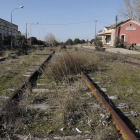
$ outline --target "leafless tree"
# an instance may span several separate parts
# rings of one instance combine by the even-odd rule
[[[140,21],[140,0],[133,0],[133,4],[135,15],[135,19]]]
[[[47,44],[52,44],[52,46],[55,41],[55,37],[52,33],[48,33],[45,37],[45,40]]]
[[[119,14],[120,16],[126,19],[126,18],[130,18],[135,20],[139,20],[140,22],[140,0],[123,0],[122,4],[120,5]]]

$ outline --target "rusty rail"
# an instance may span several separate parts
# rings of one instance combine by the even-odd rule
[[[116,126],[116,128],[125,140],[139,140],[136,137],[128,127],[123,121],[120,117],[110,105],[106,100],[95,87],[92,83],[84,73],[85,72],[81,72],[81,75],[86,83],[87,87],[91,90],[93,94],[97,99],[98,101],[102,103],[105,108],[110,114],[113,120],[113,122]],[[69,55],[66,50],[65,52],[68,56],[68,57],[72,59],[70,55]]]
[[[105,108],[110,114],[113,119],[114,123],[116,126],[117,130],[119,130],[125,140],[137,140],[136,136],[132,133],[132,132],[123,121],[115,111],[105,99],[95,87],[84,73],[85,72],[81,72],[81,74],[84,79],[86,83],[86,84],[90,90],[91,90],[93,94],[97,99],[98,101],[102,103]]]
[[[129,61],[126,61],[126,63],[137,66],[140,66],[140,64],[138,63],[133,62]]]

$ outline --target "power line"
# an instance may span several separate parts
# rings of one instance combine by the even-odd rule
[[[108,23],[98,20],[98,21],[103,23],[111,25],[109,24],[111,23]]]
[[[86,21],[74,23],[67,23],[55,24],[38,24],[41,25],[67,25],[76,24],[80,24],[90,22],[96,21],[94,20],[89,20],[91,21]]]
[[[55,25],[53,26],[62,25],[70,25],[74,24],[72,25],[77,24],[84,24],[85,23],[98,21],[106,24],[110,25],[110,23],[107,23],[103,21],[97,20],[89,20],[91,21],[86,21],[73,23],[68,23],[54,24],[55,23],[49,24],[43,24],[39,23],[38,25]],[[30,24],[32,23],[27,23]]]

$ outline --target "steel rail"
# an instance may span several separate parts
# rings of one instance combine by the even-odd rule
[[[122,134],[123,138],[126,140],[139,140],[136,137],[128,127],[119,116],[115,111],[106,100],[95,87],[92,83],[84,73],[85,72],[81,72],[81,75],[86,83],[87,87],[91,90],[93,94],[97,99],[98,101],[102,103],[105,108],[110,114],[113,120],[115,125],[116,125],[116,129],[119,130],[119,133]]]
[[[126,63],[137,66],[140,66],[140,64],[138,63],[133,62],[129,61],[125,61]]]
[[[125,61],[125,63],[132,64],[130,65],[140,66],[140,64],[138,63],[133,62],[129,61]],[[128,56],[126,54],[126,57],[132,58],[135,59],[140,60],[140,58]],[[99,54],[94,52],[95,54],[105,56],[104,54]],[[108,54],[106,53],[110,54],[114,54],[115,53],[105,52],[104,53]],[[125,56],[125,55],[120,54],[122,55],[118,54],[121,56],[125,57]],[[89,53],[93,53],[93,51],[88,51]],[[86,49],[86,51],[87,51],[87,50]]]
[[[113,120],[113,122],[116,126],[116,128],[125,140],[139,140],[136,137],[128,127],[123,121],[120,117],[110,105],[107,101],[96,88],[84,73],[85,72],[81,72],[81,75],[86,83],[87,87],[91,90],[94,96],[96,97],[98,101],[102,103],[105,108],[110,114]],[[64,50],[68,57],[72,59],[68,52],[65,50]]]

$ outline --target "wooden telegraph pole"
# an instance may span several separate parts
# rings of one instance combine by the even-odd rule
[[[96,30],[97,26],[96,28],[97,20],[95,20],[95,39],[96,37]]]
[[[117,30],[117,26],[118,16],[117,14],[115,19],[116,21],[115,34],[115,43],[116,41],[117,34],[116,36]]]

